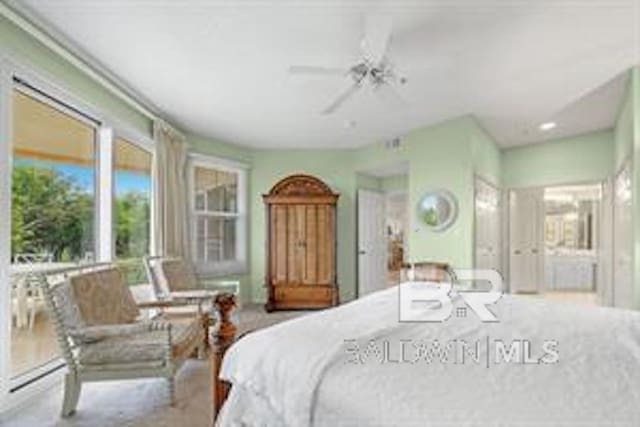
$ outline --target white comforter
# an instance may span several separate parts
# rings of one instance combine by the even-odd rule
[[[640,314],[631,311],[574,306],[521,297],[504,297],[492,309],[501,321],[497,323],[482,323],[471,312],[465,317],[454,317],[442,323],[398,323],[398,289],[393,287],[337,308],[304,316],[246,336],[230,349],[223,363],[221,377],[233,383],[232,392],[220,415],[219,426],[484,426],[640,426]],[[423,358],[413,363],[397,363],[402,345],[435,342],[453,344],[453,352]],[[344,340],[357,340],[363,349],[370,342],[390,350],[390,361],[370,357],[363,363],[353,364],[353,354],[346,351],[354,345]],[[515,353],[511,363],[496,363],[497,345],[526,342],[519,359]],[[463,342],[469,344],[476,343],[474,358],[460,357],[465,347],[455,346]],[[549,348],[557,352],[557,362],[551,352],[545,352],[545,342],[556,343]],[[529,362],[542,359],[541,363],[517,363],[525,359]]]

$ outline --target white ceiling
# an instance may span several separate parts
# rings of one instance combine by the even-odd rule
[[[169,1],[25,0],[26,5],[43,22],[65,36],[152,103],[171,120],[194,133],[256,147],[353,147],[401,136],[412,129],[473,112],[502,146],[514,146],[611,126],[622,92],[621,79],[601,89],[595,103],[590,93],[610,81],[638,60],[640,49],[633,35],[640,21],[634,0],[514,1],[397,1],[383,7],[380,2],[311,1],[307,3],[284,1]],[[375,11],[393,15],[393,29],[389,58],[410,80],[400,91],[408,105],[391,109],[366,90],[362,91],[333,116],[319,113],[347,84],[343,77],[288,76],[289,65],[349,66],[359,59],[359,44],[363,31],[363,15]],[[541,122],[557,119],[558,128],[543,134],[536,128]]]

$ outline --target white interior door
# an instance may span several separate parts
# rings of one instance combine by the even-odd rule
[[[384,194],[367,190],[358,190],[358,295],[362,296],[384,288],[387,280],[387,258],[385,228],[385,201]]]
[[[499,189],[479,178],[475,178],[475,267],[479,269],[492,269],[502,273],[501,264],[502,251],[501,248],[502,243],[501,202],[501,194]]]
[[[541,283],[541,278],[543,270],[543,223],[544,219],[543,204],[543,189],[524,189],[522,190],[514,190],[510,192],[509,203],[510,220],[509,227],[510,252],[509,257],[510,266],[509,271],[510,288],[512,292],[537,292]]]
[[[614,306],[624,308],[633,308],[633,245],[632,212],[631,167],[628,161],[615,178],[614,189],[614,211],[613,215],[614,219],[614,232],[613,279],[614,277],[613,298]]]

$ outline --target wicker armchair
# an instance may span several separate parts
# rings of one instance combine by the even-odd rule
[[[197,277],[191,264],[182,258],[162,257],[150,257],[148,256],[144,258],[144,263],[149,279],[152,284],[157,298],[161,300],[168,299],[193,299],[199,299],[211,301],[216,295],[223,292],[233,294],[238,296],[239,292],[239,282],[235,280],[217,280],[201,279]]]
[[[203,320],[197,316],[168,321],[162,318],[140,321],[140,307],[135,301],[118,268],[102,264],[29,275],[29,279],[42,288],[56,330],[59,346],[68,368],[66,376],[62,416],[67,417],[75,412],[83,382],[163,377],[167,379],[171,404],[175,401],[175,390],[174,377],[183,362],[197,350],[203,355],[204,332],[201,326]],[[146,302],[142,308],[166,307],[169,302]]]

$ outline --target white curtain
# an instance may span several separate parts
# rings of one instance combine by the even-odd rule
[[[154,246],[156,255],[183,257],[189,258],[188,220],[186,168],[187,160],[187,145],[185,137],[163,121],[157,120],[154,124],[154,138],[156,142],[156,159],[154,167],[155,198],[154,209]]]

